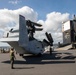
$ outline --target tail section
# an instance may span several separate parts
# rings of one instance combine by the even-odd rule
[[[24,17],[21,15],[19,15],[19,44],[21,47],[25,47],[28,46],[29,38],[28,39],[28,34],[26,26],[26,22],[25,17]]]

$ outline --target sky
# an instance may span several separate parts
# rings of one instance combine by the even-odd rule
[[[23,15],[25,18],[38,23],[42,24],[43,29],[44,30],[40,32],[36,32],[35,36],[36,38],[41,40],[45,38],[46,38],[45,33],[46,32],[51,33],[54,40],[54,43],[63,42],[62,27],[62,22],[66,21],[72,18],[73,16],[76,12],[75,6],[76,4],[76,0],[0,0],[0,37],[2,37],[4,32],[6,31],[4,30],[10,30],[10,28],[17,27],[19,24],[19,14]]]

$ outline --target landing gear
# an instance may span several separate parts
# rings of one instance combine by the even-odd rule
[[[25,55],[23,54],[19,54],[19,56],[23,57]]]
[[[36,55],[38,56],[42,56],[42,54],[40,53],[38,54]]]
[[[52,48],[50,46],[50,55],[52,55]]]

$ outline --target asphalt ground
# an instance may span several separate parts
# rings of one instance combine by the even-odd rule
[[[11,69],[10,60],[9,53],[0,53],[0,75],[76,75],[76,50],[67,50],[63,51],[54,51],[51,56],[48,51],[47,53],[46,53],[40,57],[38,56],[30,55],[26,55],[23,57],[18,56],[20,55],[16,55],[16,59],[14,65],[14,69]]]

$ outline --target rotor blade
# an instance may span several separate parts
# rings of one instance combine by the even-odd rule
[[[41,27],[43,25],[30,21],[31,20],[26,20],[26,24],[29,25],[27,24],[32,25],[33,23],[33,25]]]
[[[52,43],[53,43],[53,39],[51,35],[51,33],[49,33],[50,41]]]
[[[43,45],[46,46],[50,45],[50,43],[45,39],[43,39]]]
[[[53,43],[53,40],[51,34],[48,34],[47,32],[45,33],[47,38],[50,43]]]
[[[50,38],[49,40],[49,34],[46,32],[45,34],[49,42]]]
[[[33,25],[41,27],[43,25],[33,22],[31,22]]]
[[[44,29],[42,28],[35,28],[36,31],[42,31]]]

